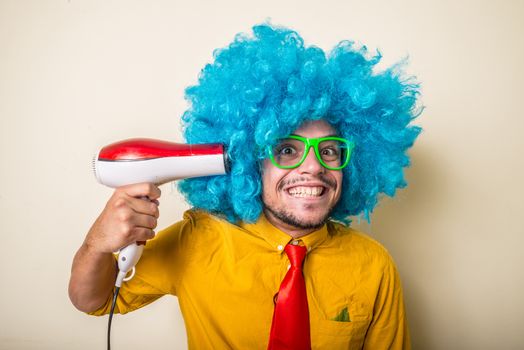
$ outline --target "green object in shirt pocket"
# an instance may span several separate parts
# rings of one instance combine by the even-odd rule
[[[332,321],[343,322],[351,322],[351,321],[347,306],[343,309],[342,309],[338,315],[331,319]]]

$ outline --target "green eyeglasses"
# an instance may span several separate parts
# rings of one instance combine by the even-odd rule
[[[291,135],[286,138],[279,141],[277,145],[273,147],[268,146],[268,151],[271,162],[277,167],[283,169],[291,169],[299,167],[305,160],[312,146],[316,156],[321,165],[326,168],[332,170],[340,170],[348,165],[352,151],[355,146],[354,142],[345,139],[340,137],[332,136],[317,138],[307,138],[295,135]]]

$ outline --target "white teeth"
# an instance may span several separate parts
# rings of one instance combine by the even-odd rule
[[[302,187],[298,186],[300,187],[294,187],[288,190],[289,194],[295,197],[315,197],[320,196],[323,192],[323,187]]]

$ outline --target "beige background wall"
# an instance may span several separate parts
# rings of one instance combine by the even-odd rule
[[[372,223],[358,226],[382,242],[396,259],[403,279],[413,341],[416,349],[524,349],[524,295],[523,156],[524,5],[522,1],[288,1],[284,0],[248,1],[65,1],[0,1],[0,244],[0,349],[103,349],[108,318],[93,318],[76,311],[66,297],[71,260],[84,235],[112,192],[96,183],[91,171],[91,157],[98,147],[123,138],[141,136],[180,141],[179,118],[185,107],[183,88],[195,82],[198,72],[212,57],[213,49],[228,44],[235,34],[271,17],[274,23],[293,27],[303,35],[307,42],[329,50],[338,40],[350,38],[382,51],[386,65],[410,54],[410,69],[423,83],[422,100],[427,109],[418,122],[425,130],[412,151],[413,165],[406,173],[410,186],[394,199],[386,199],[375,212]],[[167,297],[144,309],[114,320],[113,341],[114,349],[186,349],[186,338],[175,298]],[[178,220],[187,206],[171,186],[163,186],[160,227]]]

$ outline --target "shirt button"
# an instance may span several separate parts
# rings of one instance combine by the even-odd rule
[[[296,246],[297,244],[298,246],[299,242],[298,240],[293,240],[291,243],[291,244]]]
[[[290,269],[291,265],[289,263],[287,266],[288,271]]]
[[[283,250],[283,246],[282,245],[278,245],[277,248],[280,252],[281,251]]]

